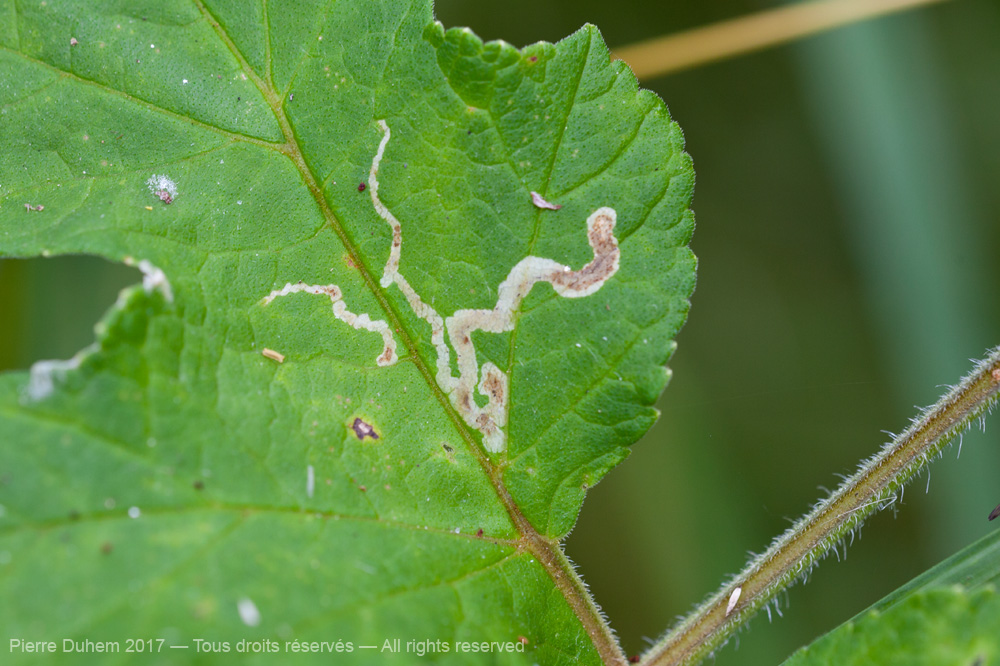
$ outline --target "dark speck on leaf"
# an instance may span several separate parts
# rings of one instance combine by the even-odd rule
[[[365,437],[369,437],[375,440],[379,439],[379,436],[371,425],[365,422],[361,418],[356,417],[351,426],[355,434],[359,440],[364,440]]]
[[[483,528],[479,528],[476,533],[477,538],[478,537],[482,537],[484,535],[484,531]]]
[[[448,444],[443,442],[442,446],[447,453],[452,453],[454,449]]]
[[[360,183],[357,188],[359,192],[364,192],[366,188],[366,186],[364,183]]]
[[[1000,516],[1000,505],[998,505],[990,514],[988,518],[991,521],[995,519],[999,516]]]
[[[113,550],[113,546],[111,542],[104,542],[101,547],[101,552],[106,555],[110,554]]]
[[[528,59],[528,61],[532,63],[537,62],[538,59],[537,56],[530,56]]]

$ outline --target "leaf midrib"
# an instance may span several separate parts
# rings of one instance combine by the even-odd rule
[[[625,664],[626,660],[620,646],[598,610],[584,584],[556,542],[539,533],[522,513],[502,481],[503,466],[493,464],[485,454],[435,379],[398,314],[389,302],[360,256],[354,243],[329,206],[316,175],[305,160],[290,122],[284,112],[284,94],[279,95],[272,86],[257,75],[218,21],[210,20],[210,24],[272,109],[286,140],[285,146],[281,151],[293,161],[323,215],[349,254],[364,282],[389,319],[394,331],[399,334],[414,363],[470,451],[478,461],[521,537],[518,549],[531,552],[546,571],[587,633],[603,662],[607,664]],[[201,0],[192,0],[206,19],[214,17]]]
[[[494,486],[503,486],[498,476],[494,476],[495,467],[486,457],[446,395],[439,386],[413,340],[400,315],[388,300],[362,258],[352,238],[337,218],[326,199],[315,174],[305,159],[299,145],[298,138],[284,110],[284,95],[276,90],[256,73],[235,44],[201,0],[192,0],[238,62],[241,68],[258,90],[270,107],[285,138],[285,143],[276,149],[291,160],[299,172],[329,226],[337,235],[369,290],[389,319],[391,327],[401,338],[414,363],[439,402],[445,410],[468,447],[488,474]],[[513,516],[515,526],[523,533],[520,523],[528,524],[511,499],[508,507],[503,495],[497,492],[509,513],[513,511],[520,520]]]

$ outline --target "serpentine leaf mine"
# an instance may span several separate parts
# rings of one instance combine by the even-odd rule
[[[484,448],[493,454],[506,450],[505,428],[509,409],[509,375],[493,363],[484,362],[480,367],[472,339],[473,331],[499,333],[514,330],[517,311],[521,303],[537,282],[549,282],[558,295],[568,298],[580,298],[596,293],[619,268],[620,249],[613,233],[617,217],[616,211],[609,207],[598,208],[586,220],[587,236],[594,258],[578,271],[551,259],[528,256],[518,262],[499,286],[497,303],[490,309],[459,309],[446,318],[424,301],[400,272],[402,224],[379,198],[379,168],[392,132],[384,119],[376,122],[383,135],[372,161],[366,188],[363,183],[358,189],[369,193],[376,212],[390,226],[392,237],[389,254],[380,281],[381,288],[398,287],[416,316],[427,322],[431,329],[431,342],[436,349],[437,366],[435,379],[467,424],[482,433]],[[380,333],[384,340],[384,350],[377,360],[379,367],[396,363],[396,343],[388,324],[382,320],[373,320],[366,314],[356,315],[346,310],[338,285],[310,285],[299,282],[271,292],[262,302],[265,306],[278,297],[297,292],[328,295],[333,303],[334,315],[354,327]],[[451,366],[451,348],[455,351],[459,376],[453,376]],[[535,205],[557,209],[534,194]],[[474,390],[487,399],[481,408],[474,398]]]

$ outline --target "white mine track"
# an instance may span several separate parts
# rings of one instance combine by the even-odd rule
[[[492,309],[460,309],[445,319],[432,307],[423,301],[399,270],[402,241],[402,228],[400,222],[379,199],[378,170],[391,134],[386,121],[377,120],[383,135],[369,171],[368,188],[374,208],[391,228],[392,238],[389,256],[379,283],[383,289],[394,284],[400,289],[413,312],[431,326],[431,341],[437,352],[436,380],[466,422],[482,434],[484,448],[493,454],[506,450],[505,426],[507,422],[509,376],[491,362],[478,364],[471,334],[476,331],[495,333],[514,330],[515,314],[524,298],[537,282],[548,282],[561,297],[578,298],[594,294],[619,268],[620,251],[613,232],[616,222],[616,211],[608,207],[597,208],[587,219],[587,236],[595,257],[578,271],[550,259],[528,256],[518,262],[498,288],[498,301]],[[356,315],[347,310],[340,288],[336,285],[310,285],[300,282],[271,292],[262,302],[265,306],[278,297],[297,292],[325,295],[331,299],[335,316],[356,329],[376,332],[382,335],[385,346],[376,361],[379,366],[388,366],[397,362],[396,345],[390,326],[383,320],[373,320],[366,314]],[[450,349],[454,347],[459,376],[452,376]],[[478,406],[472,393],[476,390],[487,399],[484,407]]]

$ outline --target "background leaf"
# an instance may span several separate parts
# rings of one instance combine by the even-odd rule
[[[1000,658],[1000,609],[995,587],[1000,575],[1000,533],[993,532],[905,584],[856,617],[799,651],[785,662],[788,666],[815,663],[867,663],[877,656],[879,661],[938,664],[991,664]]]
[[[124,637],[164,637],[168,642],[262,640],[346,640],[360,659],[381,663],[379,652],[360,650],[389,638],[506,641],[530,651],[497,656],[498,662],[597,663],[598,652],[556,576],[560,562],[539,560],[539,547],[567,535],[585,495],[648,426],[693,284],[689,201],[694,177],[678,130],[655,95],[640,91],[622,64],[611,64],[596,28],[585,27],[557,45],[537,44],[522,51],[432,23],[429,2],[239,3],[225,2],[65,2],[7,7],[0,52],[0,107],[0,254],[13,257],[87,252],[141,268],[144,285],[127,289],[97,329],[97,342],[70,360],[0,377],[0,539],[4,638],[120,640]],[[579,268],[594,258],[585,221],[602,205],[615,209],[621,268],[595,295],[567,300],[543,283],[528,294],[512,332],[471,334],[480,362],[490,361],[510,375],[510,407],[507,448],[491,456],[437,382],[438,352],[430,330],[397,286],[378,286],[395,235],[373,206],[373,159],[382,145],[378,195],[403,225],[400,270],[422,299],[442,315],[495,306],[498,286],[528,254]],[[401,360],[387,366],[382,335],[350,326],[324,294],[276,292],[296,282],[338,286],[348,311],[385,324]],[[563,207],[557,212],[533,206],[532,190]],[[445,660],[478,661],[477,655],[451,653]]]
[[[805,666],[811,664],[856,664],[898,662],[913,664],[995,664],[1000,653],[1000,599],[992,587],[970,593],[958,586],[950,588],[927,589],[916,593],[884,612],[870,611],[863,617],[848,623],[797,653],[785,663],[789,666]]]

